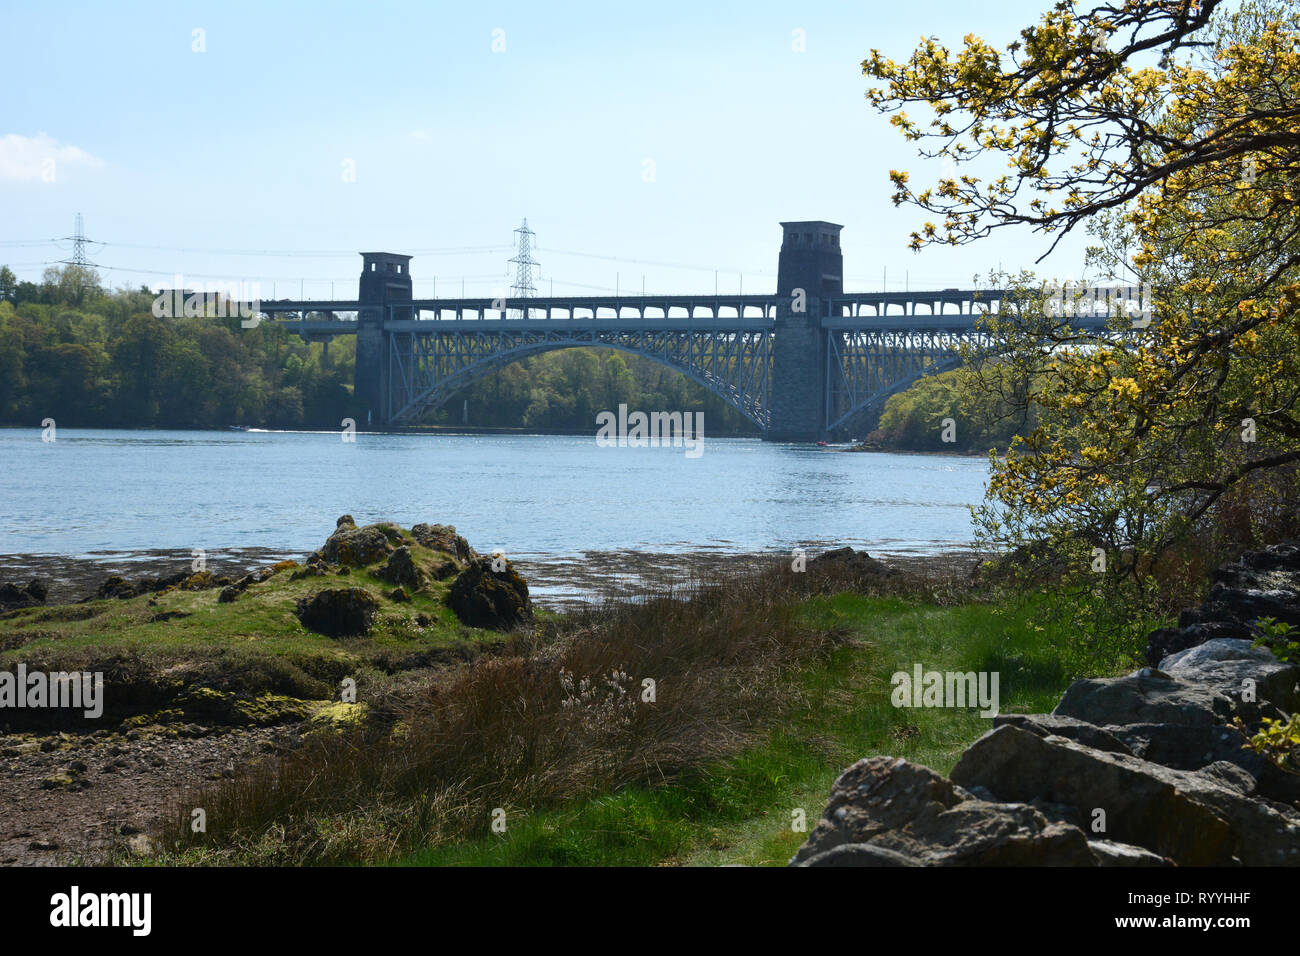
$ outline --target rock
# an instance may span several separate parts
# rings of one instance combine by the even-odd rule
[[[1123,741],[1108,730],[1082,720],[1054,714],[1043,715],[999,714],[992,719],[994,727],[1006,725],[1018,727],[1042,737],[1055,735],[1068,738],[1099,750],[1130,754],[1131,750]]]
[[[1145,658],[1148,664],[1156,667],[1167,655],[1192,646],[1200,642],[1190,639],[1181,628],[1160,628],[1147,635]]]
[[[447,596],[447,604],[462,622],[469,626],[501,631],[509,630],[532,619],[532,610],[526,582],[506,559],[504,572],[492,571],[493,558],[479,557],[453,581]]]
[[[1179,616],[1178,627],[1160,629],[1148,635],[1146,656],[1149,663],[1154,664],[1174,653],[1217,639],[1252,639],[1259,635],[1255,622],[1261,617],[1274,617],[1281,621],[1294,624],[1300,623],[1300,547],[1292,541],[1244,554],[1238,562],[1220,567],[1212,573],[1213,586],[1205,602],[1198,608],[1185,609]]]
[[[194,590],[203,590],[220,586],[224,580],[206,571],[196,573],[186,570],[155,578],[143,578],[133,584],[117,574],[105,578],[94,594],[84,600],[110,599],[108,598],[127,599],[147,594],[161,594],[175,589]]]
[[[40,787],[45,790],[59,790],[69,792],[77,792],[88,788],[91,785],[78,774],[71,773],[55,774],[41,780]]]
[[[1260,551],[1247,553],[1241,558],[1241,564],[1247,568],[1263,570],[1281,570],[1295,572],[1300,572],[1300,545],[1294,542],[1286,542],[1269,546]]]
[[[218,603],[229,603],[234,601],[244,590],[236,585],[231,585],[222,589],[218,596]]]
[[[1099,726],[1138,723],[1166,723],[1193,726],[1211,726],[1226,723],[1236,714],[1232,701],[1214,688],[1177,680],[1156,672],[1145,676],[1132,675],[1113,679],[1089,679],[1077,681],[1069,687],[1052,713],[1056,716],[1069,717]]]
[[[448,525],[419,523],[411,527],[411,534],[421,546],[452,556],[458,563],[458,570],[479,557],[464,537],[458,534],[454,526]]]
[[[1198,770],[1218,761],[1228,759],[1233,754],[1251,755],[1262,762],[1262,758],[1242,749],[1243,738],[1228,725],[1214,725],[1194,726],[1153,723],[1140,723],[1113,728],[1115,735],[1123,741],[1129,754],[1163,766],[1181,770]],[[1257,769],[1259,765],[1252,763],[1251,770]]]
[[[1247,703],[1241,699],[1245,680],[1253,681],[1257,699],[1268,701],[1285,712],[1292,713],[1300,706],[1296,685],[1300,678],[1300,668],[1279,662],[1267,647],[1254,647],[1252,641],[1241,639],[1214,639],[1164,658],[1159,668],[1176,678],[1210,685],[1234,700],[1239,711]]]
[[[315,632],[334,637],[357,636],[366,634],[370,631],[379,608],[378,601],[368,592],[360,588],[332,588],[320,591],[309,598],[301,598],[297,604],[297,615],[305,627]]]
[[[405,588],[399,586],[389,593],[387,596],[389,600],[400,603],[405,603],[410,602],[411,598]]]
[[[1300,814],[1250,798],[1238,789],[1246,782],[1237,776],[1231,786],[1219,775],[1175,770],[1130,756],[1096,750],[1058,736],[1043,738],[1014,726],[1000,726],[984,735],[967,749],[951,772],[952,782],[963,787],[983,786],[1003,800],[1025,801],[1041,799],[1078,807],[1090,820],[1097,809],[1105,810],[1108,838],[1143,847],[1180,865],[1292,865],[1300,863]],[[1240,769],[1221,770],[1230,776]]]
[[[1140,847],[1108,840],[1089,840],[1089,847],[1101,866],[1144,867],[1174,866],[1171,860]]]
[[[914,867],[924,865],[898,851],[870,844],[856,844],[842,844],[824,852],[812,856],[792,865],[800,867]]]
[[[127,849],[131,855],[141,857],[151,856],[158,851],[158,843],[145,833],[138,833],[129,837],[127,841]]]
[[[1271,617],[1290,624],[1300,626],[1300,605],[1296,591],[1288,589],[1269,590],[1231,587],[1221,583],[1213,585],[1206,602],[1202,606],[1202,613],[1207,613],[1220,620],[1248,623],[1263,617]]]
[[[346,567],[363,567],[378,562],[392,552],[393,548],[385,532],[375,525],[358,528],[350,524],[342,524],[329,538],[319,552],[324,561]]]
[[[136,589],[122,577],[117,575],[112,575],[105,579],[96,591],[92,599],[106,599],[111,598],[126,599],[136,596]]]
[[[0,586],[0,611],[5,611],[28,607],[44,605],[47,594],[46,584],[39,580],[35,580],[24,586],[12,583],[6,583]]]
[[[869,577],[886,576],[897,573],[878,560],[873,558],[866,551],[856,551],[851,547],[846,546],[823,553],[808,560],[807,565],[808,570],[835,571]]]
[[[953,866],[1005,865],[1097,865],[1081,829],[1050,822],[1031,806],[981,801],[926,767],[891,757],[873,757],[856,762],[837,779],[822,819],[792,860],[791,865],[930,865]]]
[[[434,563],[430,568],[430,572],[433,578],[440,581],[445,580],[456,575],[461,569],[460,565],[452,558],[442,558]]]
[[[413,591],[418,590],[423,586],[425,576],[423,571],[415,564],[409,547],[403,546],[396,549],[390,557],[384,567],[376,573],[378,577],[400,587],[408,588]]]

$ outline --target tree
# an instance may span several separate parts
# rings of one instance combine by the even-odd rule
[[[891,172],[896,200],[942,215],[912,236],[913,247],[978,241],[1001,227],[1027,226],[1055,242],[1080,225],[1098,238],[1089,265],[1150,284],[1154,322],[1142,329],[1123,317],[1102,333],[1083,333],[1051,309],[1031,276],[998,276],[1010,305],[988,321],[990,332],[1017,379],[1034,382],[1040,423],[996,465],[979,523],[988,541],[1003,546],[1048,542],[1074,568],[1087,569],[1095,547],[1110,557],[1106,573],[1146,588],[1159,574],[1217,557],[1212,547],[1285,531],[1300,452],[1300,220],[1295,199],[1300,152],[1300,20],[1290,4],[1248,0],[1234,13],[1215,0],[1135,0],[1083,10],[1064,0],[1001,52],[971,35],[956,55],[929,39],[901,66],[873,51],[862,69],[885,84],[867,95],[925,155],[949,157],[959,165],[1000,155],[1010,172],[986,182],[974,174],[947,177],[915,193],[906,172]],[[933,115],[922,125],[902,109],[928,103]],[[1167,601],[1185,596],[1165,588]]]
[[[69,305],[79,308],[104,292],[97,272],[89,267],[69,264],[62,267],[51,267],[46,269],[43,275],[44,295],[48,303]]]
[[[16,276],[8,266],[0,266],[0,300],[6,300],[13,302],[16,297],[18,286],[18,281]]]

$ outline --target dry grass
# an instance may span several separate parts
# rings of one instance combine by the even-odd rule
[[[407,851],[487,832],[495,809],[511,812],[558,806],[631,785],[673,781],[685,772],[735,753],[752,741],[764,719],[794,703],[799,665],[826,655],[844,635],[803,624],[798,604],[809,595],[844,591],[932,593],[937,583],[915,574],[881,575],[845,567],[812,567],[804,574],[792,574],[783,562],[745,574],[733,572],[684,582],[652,597],[577,612],[515,637],[506,652],[478,658],[414,688],[404,686],[369,704],[368,720],[351,728],[313,733],[295,750],[180,800],[162,836],[167,858],[298,864],[385,861]],[[207,834],[190,833],[190,809],[206,810]],[[940,590],[954,589],[969,572],[941,576]]]

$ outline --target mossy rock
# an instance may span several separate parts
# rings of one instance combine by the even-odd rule
[[[326,542],[319,552],[324,561],[346,567],[364,567],[382,560],[395,549],[388,535],[378,526],[373,525],[362,528],[351,526],[340,527]]]
[[[170,708],[154,712],[136,715],[127,719],[122,722],[122,727],[128,729],[145,727],[183,721],[185,717],[185,713],[182,709]]]
[[[188,691],[178,702],[182,710],[181,719],[190,722],[203,722],[239,725],[270,726],[307,720],[314,714],[316,707],[314,702],[276,694],[263,694],[253,698],[244,697],[232,692],[225,692],[205,687],[197,687]]]
[[[404,545],[392,553],[384,567],[377,572],[376,576],[390,583],[412,591],[420,590],[425,580],[425,573],[416,565],[409,547]]]
[[[361,702],[354,703],[339,701],[333,701],[318,705],[311,719],[311,724],[339,727],[353,726],[362,722],[366,715],[367,709],[365,704]]]
[[[456,561],[457,570],[465,567],[479,556],[470,545],[465,538],[457,533],[455,526],[450,525],[418,523],[411,528],[411,534],[420,546],[449,555]]]
[[[526,581],[513,567],[507,559],[480,557],[455,579],[447,593],[447,604],[462,622],[468,626],[501,631],[507,631],[532,620],[532,610]],[[495,571],[493,565],[499,561],[502,570]]]
[[[297,604],[297,615],[303,626],[312,631],[332,637],[363,636],[372,629],[379,606],[378,600],[365,589],[355,588],[325,588],[309,598],[300,599]]]

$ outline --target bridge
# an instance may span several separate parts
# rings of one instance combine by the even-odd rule
[[[866,429],[887,398],[923,377],[959,366],[962,344],[982,345],[986,338],[978,326],[980,315],[997,309],[1002,296],[997,290],[950,289],[904,293],[844,292],[839,225],[823,221],[784,222],[776,292],[769,294],[590,296],[413,299],[409,255],[366,251],[357,300],[261,301],[259,310],[309,341],[356,335],[355,393],[371,426],[410,424],[475,381],[527,356],[570,347],[606,347],[641,355],[671,367],[723,398],[753,423],[769,441],[819,441]],[[356,319],[338,318],[339,313],[355,313]],[[1102,317],[1081,324],[1106,324]]]

